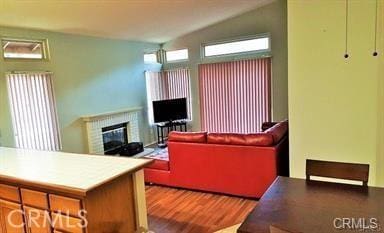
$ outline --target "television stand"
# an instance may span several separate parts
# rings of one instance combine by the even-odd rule
[[[174,131],[188,132],[187,131],[187,121],[183,120],[184,121],[172,121],[164,123],[158,123],[156,124],[157,128],[157,136],[158,146],[162,148],[164,148],[167,146],[166,141],[166,140],[168,137],[169,132]],[[165,130],[166,128],[166,133],[164,132]]]

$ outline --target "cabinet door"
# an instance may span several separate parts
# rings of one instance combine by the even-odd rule
[[[24,206],[26,224],[28,233],[51,233],[51,227],[49,219],[50,219],[48,211],[41,210],[34,208]]]
[[[83,233],[82,222],[82,220],[77,218],[71,217],[70,216],[53,213],[52,214],[52,222],[54,226],[54,232],[62,232],[60,231],[71,233]]]
[[[2,200],[0,200],[0,224],[2,228],[2,229],[1,233],[25,233],[24,230],[24,224],[22,210],[21,205],[14,203]]]

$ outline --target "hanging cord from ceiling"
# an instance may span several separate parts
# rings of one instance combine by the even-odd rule
[[[345,0],[345,51],[344,58],[349,58],[348,47],[348,25],[349,13],[348,15],[349,11],[349,0]]]
[[[374,49],[373,56],[378,56],[377,47],[377,39],[378,23],[378,0],[376,0],[375,16],[375,25],[374,40]]]

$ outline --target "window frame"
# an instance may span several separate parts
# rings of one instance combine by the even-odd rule
[[[159,64],[158,56],[157,51],[152,51],[154,52],[144,52],[143,57],[144,64],[148,65],[153,64]],[[156,62],[146,62],[144,57],[146,56],[144,55],[155,55],[156,57]]]
[[[165,63],[171,64],[174,63],[181,63],[188,62],[189,60],[189,49],[186,47],[182,48],[181,48],[169,50],[165,50]],[[178,51],[180,50],[187,50],[187,52],[188,58],[186,59],[182,59],[170,61],[168,61],[167,54],[167,52]]]
[[[5,51],[2,46],[1,46],[0,51],[1,49],[1,58],[5,61],[35,61],[39,62],[44,61],[49,61],[50,59],[50,52],[49,48],[48,39],[30,39],[26,38],[6,37],[2,37],[0,40],[0,44],[2,45],[4,40],[5,41],[16,42],[20,42],[41,43],[42,45],[42,58],[13,58],[5,57]]]
[[[223,58],[244,56],[250,56],[255,57],[255,55],[268,55],[271,51],[271,37],[270,33],[260,33],[260,34],[248,36],[239,37],[235,38],[220,40],[213,41],[201,44],[200,49],[201,59],[204,60],[211,60]],[[263,38],[268,38],[268,49],[264,49],[253,51],[240,52],[217,55],[207,56],[205,54],[205,47],[207,46],[223,44],[235,42],[239,42],[244,41],[256,39],[261,39]]]

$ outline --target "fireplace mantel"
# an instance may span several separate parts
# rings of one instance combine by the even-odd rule
[[[133,108],[119,110],[115,111],[81,117],[85,124],[87,132],[89,153],[94,154],[104,154],[104,146],[102,134],[102,128],[111,126],[119,124],[127,123],[127,130],[128,142],[140,142],[139,117],[143,109],[142,107],[137,107]]]
[[[84,122],[87,122],[98,121],[112,116],[115,115],[126,113],[134,112],[138,112],[142,111],[143,108],[141,107],[134,107],[136,108],[123,109],[111,112],[107,112],[99,114],[82,116],[83,117],[81,117]]]

